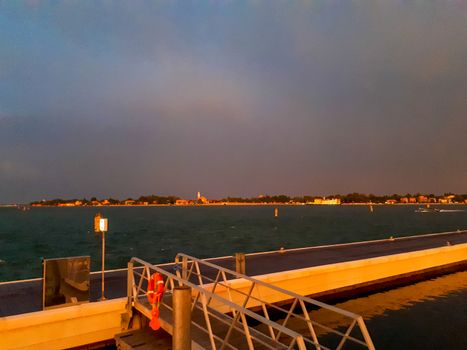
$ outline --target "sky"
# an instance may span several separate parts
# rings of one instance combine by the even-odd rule
[[[193,199],[198,191],[209,198],[266,194],[315,195],[356,192],[381,194],[467,192],[467,1],[350,0],[278,1],[213,1],[0,1],[0,203],[26,202],[39,199],[98,197],[128,198],[147,194],[174,195]]]

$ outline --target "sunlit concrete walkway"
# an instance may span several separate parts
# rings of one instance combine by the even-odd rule
[[[246,275],[256,276],[270,273],[293,270],[336,263],[417,251],[449,245],[454,245],[467,243],[467,231],[459,231],[457,232],[445,233],[401,238],[327,246],[302,248],[296,249],[250,254],[246,255]],[[32,280],[0,283],[0,317],[32,312],[41,310],[42,279],[37,279]],[[105,276],[106,292],[105,296],[109,299],[125,297],[127,292],[127,285],[126,281],[127,275],[126,268],[121,270],[107,271]],[[100,299],[100,273],[92,273],[91,278],[91,302]],[[212,263],[231,269],[235,269],[235,261],[233,257],[209,258]],[[173,265],[167,264],[164,269],[173,270]]]

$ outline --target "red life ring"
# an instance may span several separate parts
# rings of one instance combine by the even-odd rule
[[[150,303],[153,304],[160,301],[161,300],[164,293],[164,281],[162,276],[160,273],[156,272],[151,277],[148,284],[147,298]]]
[[[147,297],[148,301],[152,304],[150,327],[154,330],[158,330],[160,328],[159,313],[159,304],[163,296],[164,292],[164,282],[163,278],[161,274],[156,272],[151,277],[149,280],[148,285]]]

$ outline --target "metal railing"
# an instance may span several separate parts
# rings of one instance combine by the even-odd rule
[[[371,337],[361,316],[356,314],[295,293],[276,286],[194,257],[179,252],[175,259],[175,267],[177,276],[184,281],[188,281],[207,290],[213,295],[222,296],[231,303],[218,303],[216,299],[209,297],[205,302],[207,306],[223,312],[228,312],[238,319],[237,310],[232,305],[241,305],[267,320],[255,328],[269,334],[272,339],[279,340],[283,337],[283,330],[272,327],[276,322],[280,322],[282,327],[291,327],[303,334],[306,346],[317,350],[342,349],[347,343],[371,350],[375,349]],[[329,314],[339,317],[338,327],[320,322],[312,316],[319,310],[324,310]],[[275,323],[268,323],[274,319]]]
[[[128,264],[128,296],[127,311],[131,316],[133,307],[148,317],[151,317],[151,306],[146,299],[148,281],[154,272],[158,272],[164,276],[165,284],[165,293],[160,305],[160,317],[162,328],[171,333],[173,325],[169,315],[173,312],[171,296],[174,288],[180,286],[189,286],[192,290],[192,299],[191,303],[192,315],[192,340],[204,338],[207,346],[213,349],[253,349],[257,348],[266,349],[293,349],[306,350],[306,345],[302,335],[281,325],[246,308],[244,304],[237,304],[220,296],[187,278],[182,277],[181,275],[187,276],[187,268],[181,274],[178,270],[175,274],[137,258],[132,258]],[[225,305],[233,314],[224,314],[209,306],[214,302],[218,305]],[[266,326],[272,333],[268,334],[252,327],[253,324]],[[198,265],[198,261],[192,265]],[[194,331],[198,334],[193,336]],[[189,261],[185,258],[185,262]]]

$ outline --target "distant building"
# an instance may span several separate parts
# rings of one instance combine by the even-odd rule
[[[455,196],[456,195],[449,195],[445,196],[443,198],[439,198],[438,201],[439,203],[446,204],[453,203]]]
[[[133,205],[135,204],[135,200],[127,199],[129,200],[125,200],[124,203],[126,205]]]
[[[452,203],[454,201],[455,195],[449,195],[444,198],[447,199],[447,203]]]
[[[386,200],[385,204],[395,204],[398,202],[394,199],[390,199]]]
[[[202,196],[200,192],[197,192],[197,203],[200,204],[208,204],[209,202],[209,201],[206,197]]]
[[[419,203],[425,203],[429,201],[428,197],[421,195],[417,197],[417,199]]]
[[[413,197],[410,197],[409,199],[409,203],[416,203],[417,202],[417,198]]]
[[[408,203],[409,201],[410,200],[406,197],[402,197],[400,200],[401,203]]]
[[[199,200],[198,198],[198,203],[204,204],[208,204],[209,202],[209,201],[206,197],[202,196],[200,196]]]
[[[61,207],[74,207],[75,205],[74,203],[70,202],[66,203],[59,203],[58,206]]]
[[[341,203],[341,202],[340,198],[333,198],[327,199],[324,197],[322,198],[315,198],[313,204],[326,205],[340,205]]]

